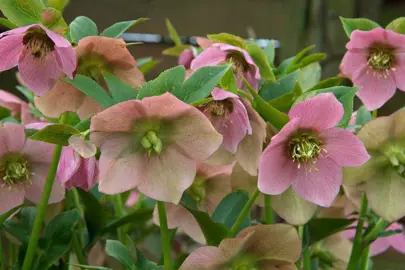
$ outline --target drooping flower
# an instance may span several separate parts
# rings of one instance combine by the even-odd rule
[[[178,60],[178,64],[181,65],[182,65],[186,68],[184,69],[190,69],[192,60],[194,59],[194,54],[192,49],[185,49],[179,56]]]
[[[75,71],[77,62],[75,54],[70,42],[59,35],[38,24],[35,24],[10,30],[0,34],[0,71],[8,70],[18,65],[18,69],[24,82],[36,95],[41,96],[48,92],[55,84],[62,74],[72,78]]]
[[[361,167],[353,168],[346,168],[344,171],[344,186],[351,200],[358,205],[359,198],[355,195],[360,193],[365,190],[371,209],[384,219],[391,222],[405,216],[405,183],[404,179],[405,163],[405,128],[405,111],[401,110],[387,117],[380,117],[365,124],[361,130],[357,133],[358,138],[363,142],[367,150],[371,154],[371,159]]]
[[[23,203],[25,198],[35,203],[39,203],[47,176],[52,157],[54,145],[38,141],[34,141],[26,138],[25,135],[24,126],[17,124],[8,122],[0,126],[0,214],[5,212]],[[64,199],[64,188],[56,180],[48,203],[55,203]],[[27,124],[27,128],[35,129],[39,129],[43,127],[44,123]]]
[[[136,66],[136,62],[126,47],[125,40],[98,36],[90,36],[80,40],[75,50],[78,60],[77,74],[85,75],[96,81],[108,91],[102,72],[108,72],[116,76],[129,85],[137,88],[145,81],[142,73]],[[84,119],[102,110],[101,106],[94,100],[70,84],[60,79],[56,84],[47,94],[40,97],[36,97],[35,104],[40,111],[45,115],[49,117],[57,118],[64,112],[68,111],[77,112],[80,118]]]
[[[88,191],[97,183],[98,177],[98,166],[97,161],[95,157],[84,158],[79,155],[73,148],[69,147],[65,147],[62,152],[58,167],[57,174],[57,178],[65,188],[70,189],[75,188],[79,188],[83,190]]]
[[[199,248],[190,254],[182,264],[179,270],[212,270],[235,269],[296,269],[295,262],[299,259],[301,252],[301,242],[294,227],[286,224],[275,224],[271,225],[258,225],[249,227],[243,230],[234,238],[223,239],[218,247],[207,246]]]
[[[184,192],[195,204],[197,209],[207,212],[211,215],[217,206],[225,196],[231,192],[231,176],[232,165],[228,166],[210,166],[203,164],[199,164],[197,167],[197,173],[193,184]],[[165,203],[166,210],[169,229],[180,228],[188,235],[197,242],[205,244],[205,239],[200,227],[191,213],[181,205],[177,205],[170,203]],[[159,219],[156,207],[155,209],[154,216],[154,222],[159,225]]]
[[[39,122],[40,120],[36,118],[35,117],[30,111],[30,107],[27,103],[16,96],[3,90],[0,90],[0,106],[1,106],[10,110],[11,112],[11,116],[22,121],[20,122],[25,125],[30,123]]]
[[[207,48],[192,61],[191,65],[191,69],[195,70],[202,67],[207,66],[215,66],[221,64],[230,62],[232,65],[233,71],[237,78],[239,87],[241,88],[245,85],[242,80],[242,75],[244,76],[252,87],[257,90],[258,86],[258,81],[261,77],[259,71],[259,69],[250,56],[244,49],[234,46],[228,44],[220,43],[214,43],[209,47]]]
[[[179,100],[170,93],[166,93],[160,96],[147,97],[142,100],[131,100],[117,104],[94,116],[91,121],[91,141],[101,149],[99,191],[109,194],[115,194],[136,188],[150,198],[167,202],[178,203],[184,191],[193,183],[196,173],[196,162],[205,160],[217,150],[222,141],[222,137],[214,128],[206,117],[197,109]]]
[[[356,30],[352,32],[350,40],[346,45],[347,51],[342,61],[341,68],[342,74],[350,78],[355,86],[360,88],[356,94],[361,99],[365,106],[369,111],[377,109],[383,105],[395,94],[396,87],[405,92],[405,58],[403,57],[405,50],[405,35],[399,34],[392,31],[381,28],[376,28],[370,31],[364,31]]]
[[[139,191],[135,189],[136,190],[131,191],[130,195],[129,195],[127,200],[126,202],[126,206],[129,207],[130,207],[136,204],[138,201],[140,197],[140,193]]]
[[[339,191],[342,180],[342,166],[359,166],[365,163],[369,158],[368,154],[360,140],[349,131],[335,127],[343,115],[343,107],[331,93],[324,93],[302,102],[296,104],[289,112],[290,121],[284,126],[278,134],[274,136],[261,157],[259,168],[259,178],[258,187],[263,193],[275,195],[283,193],[291,186],[303,199],[322,206],[330,206]]]

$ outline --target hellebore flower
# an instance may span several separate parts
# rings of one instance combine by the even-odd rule
[[[259,71],[259,69],[250,56],[244,49],[234,46],[228,44],[218,43],[214,43],[209,47],[207,48],[192,61],[191,65],[191,69],[195,70],[202,67],[207,66],[214,66],[228,62],[232,63],[233,71],[237,78],[240,89],[244,84],[242,80],[242,76],[244,76],[252,87],[257,90],[258,86],[258,81],[261,77]]]
[[[75,187],[83,190],[88,191],[97,183],[97,176],[98,167],[96,158],[94,156],[86,159],[82,157],[75,151],[70,147],[65,147],[62,152],[57,172],[57,178],[65,188],[70,189]]]
[[[404,55],[405,49],[405,35],[399,34],[392,31],[381,28],[376,28],[370,31],[364,31],[356,30],[352,32],[350,40],[346,45],[347,51],[344,57],[340,68],[343,75],[349,77],[352,81],[354,85],[360,88],[356,94],[361,100],[369,111],[380,108],[385,103],[395,94],[396,87],[405,92],[405,59]]]
[[[25,198],[35,203],[39,202],[41,198],[42,192],[48,172],[52,157],[54,147],[52,144],[26,139],[25,135],[24,126],[13,123],[4,123],[0,128],[0,214],[1,214],[23,203]],[[64,189],[57,180],[55,181],[49,201],[50,204],[63,200],[64,196]],[[38,129],[44,126],[36,123],[25,126],[28,128]]]
[[[404,216],[405,214],[405,183],[404,179],[405,165],[405,111],[401,110],[387,117],[380,117],[365,124],[361,130],[357,133],[358,138],[363,142],[367,150],[371,154],[371,159],[361,167],[355,168],[346,168],[344,171],[344,184],[345,190],[350,194],[349,198],[356,204],[355,194],[365,190],[371,209],[386,220],[392,222]]]
[[[55,84],[62,74],[66,74],[69,78],[73,78],[77,63],[75,54],[70,42],[65,39],[61,36],[40,25],[35,24],[10,30],[0,34],[0,71],[8,70],[18,65],[18,69],[24,82],[37,96],[41,96],[48,92]]]
[[[160,96],[147,97],[142,100],[130,100],[115,105],[94,116],[91,121],[91,141],[101,149],[99,191],[109,194],[115,194],[136,188],[141,192],[154,199],[177,204],[185,190],[191,186],[196,175],[196,162],[205,160],[216,151],[222,142],[222,137],[214,128],[206,117],[197,109],[181,101],[168,92]]]
[[[10,110],[11,112],[11,116],[22,121],[20,122],[25,125],[30,123],[39,122],[40,120],[36,118],[35,117],[30,111],[30,105],[16,96],[12,94],[2,90],[0,90],[0,106],[1,106]]]
[[[232,165],[228,166],[210,166],[203,164],[199,164],[197,167],[197,173],[193,183],[185,192],[185,196],[188,196],[195,204],[197,209],[207,212],[211,215],[217,206],[227,194],[231,193],[231,176]],[[177,205],[170,203],[165,203],[169,229],[177,228],[181,228],[183,231],[197,242],[205,244],[205,238],[197,222],[191,213],[181,205]],[[155,224],[159,225],[159,219],[157,211],[155,207],[154,216],[154,220]]]
[[[184,49],[180,55],[179,54],[178,63],[179,65],[183,65],[185,68],[186,69],[190,69],[192,60],[194,59],[194,54],[192,49]]]
[[[331,93],[324,93],[307,100],[296,104],[289,112],[290,122],[285,125],[278,134],[274,136],[262,155],[260,161],[258,186],[260,191],[267,194],[276,195],[283,193],[291,186],[303,199],[321,206],[330,206],[339,191],[342,180],[342,166],[359,166],[365,163],[369,158],[364,146],[358,138],[349,131],[335,127],[342,117],[344,112],[343,107]]]
[[[108,91],[102,72],[108,72],[116,76],[129,85],[137,88],[145,81],[142,73],[136,66],[136,62],[126,47],[125,40],[98,36],[90,36],[80,40],[75,50],[77,56],[78,62],[77,74],[85,75],[96,81]],[[101,106],[94,100],[70,84],[60,79],[53,88],[45,95],[35,98],[35,105],[43,114],[49,117],[57,118],[64,112],[68,111],[77,112],[80,118],[84,119],[102,110]]]
[[[295,262],[299,259],[301,251],[301,242],[295,229],[293,226],[284,224],[275,224],[271,225],[258,225],[249,227],[243,230],[234,238],[223,239],[218,247],[206,246],[197,249],[188,256],[181,266],[179,270],[221,270],[244,269],[260,269],[264,270],[281,269],[296,269]]]

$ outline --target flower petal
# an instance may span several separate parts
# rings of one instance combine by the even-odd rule
[[[18,60],[22,51],[23,47],[23,36],[21,35],[9,35],[11,36],[6,36],[0,39],[0,71],[4,71],[10,69],[14,67],[18,64]]]
[[[325,155],[333,159],[338,165],[343,166],[360,166],[367,162],[370,158],[365,148],[363,143],[353,134],[350,131],[338,128],[330,128],[319,135],[324,144],[323,147],[327,152]]]
[[[324,207],[329,207],[337,196],[342,182],[342,170],[331,158],[321,158],[316,161],[316,170],[308,171],[303,166],[298,170],[296,179],[293,181],[292,185],[295,191],[304,199],[308,201]]]
[[[389,45],[399,51],[404,51],[405,49],[405,36],[402,34],[397,33],[391,30],[385,30],[385,37]]]
[[[335,126],[341,119],[343,115],[344,111],[342,104],[340,103],[332,93],[323,93],[314,97],[302,102],[300,102],[293,106],[289,113],[289,118],[300,118],[300,127],[303,128],[315,129],[317,131],[321,131]]]
[[[75,173],[68,181],[64,183],[64,185],[67,189],[71,189],[75,187],[81,189],[85,191],[89,191],[97,182],[97,161],[93,156],[92,158],[86,159],[82,159],[82,161],[78,169]]]
[[[31,162],[46,164],[50,164],[51,162],[54,149],[54,145],[49,143],[27,139],[23,148],[22,152],[25,157]]]
[[[24,145],[25,141],[25,133],[24,126],[14,123],[7,122],[3,124],[2,128],[0,124],[0,141],[2,144],[0,148],[0,156],[3,154],[7,152],[20,152],[20,151]]]
[[[250,197],[252,195],[257,188],[258,184],[258,179],[257,175],[253,176],[248,173],[243,169],[239,163],[237,163],[233,166],[231,178],[232,190],[235,191],[240,190],[244,190],[248,192]],[[258,206],[264,207],[264,198],[263,194],[260,194],[258,198],[256,199],[255,204],[260,205]]]
[[[206,49],[211,46],[211,45],[215,43],[211,40],[206,38],[200,37],[196,37],[196,41],[199,47],[200,47],[205,50]]]
[[[258,187],[260,191],[266,194],[277,195],[282,193],[287,190],[296,177],[297,170],[297,164],[292,161],[291,159],[286,156],[285,149],[284,145],[277,145],[273,147],[271,143],[264,151],[260,159],[259,167],[258,180]]]
[[[196,162],[185,156],[178,150],[173,147],[170,147],[158,155],[153,155],[149,157],[147,168],[145,172],[145,180],[138,187],[139,191],[143,193],[147,196],[156,200],[178,204],[184,191],[189,187],[190,187],[194,180],[196,175]]]
[[[342,60],[342,62],[340,66],[340,69],[343,75],[352,79],[353,78],[357,78],[358,74],[367,66],[368,58],[368,56],[366,52],[360,51],[347,51],[344,56]]]
[[[88,96],[85,96],[81,105],[76,111],[80,119],[85,119],[90,117],[97,113],[101,112],[103,109],[99,103],[92,98]]]
[[[206,178],[204,182],[205,191],[206,195],[205,202],[205,208],[208,213],[212,214],[215,209],[225,196],[232,192],[231,181],[231,173],[232,165],[228,166],[217,166],[211,169],[212,171],[216,171],[216,174],[211,175]],[[205,166],[206,170],[208,166]],[[199,165],[199,170],[201,167]]]
[[[56,47],[60,47],[64,48],[68,47],[72,48],[71,43],[62,36],[48,29],[47,28],[40,25],[37,26],[39,26],[44,30],[49,38],[54,42]]]
[[[235,94],[229,91],[226,91],[219,88],[214,88],[211,94],[214,100],[224,100],[228,98],[237,99],[239,99],[239,97]]]
[[[211,266],[216,262],[218,254],[218,247],[205,246],[199,248],[194,251],[188,256],[180,267],[179,270],[207,270],[216,269]]]
[[[390,248],[390,244],[387,238],[383,237],[380,238],[379,238],[372,243],[370,249],[370,256],[375,256],[383,253]]]
[[[0,181],[0,215],[5,213],[15,207],[21,205],[24,201],[24,196],[25,192],[24,189],[20,188],[16,188],[14,187],[10,189],[7,185],[3,186],[4,182]]]
[[[215,66],[220,64],[226,61],[228,53],[224,51],[223,51],[218,48],[212,46],[206,49],[194,59],[191,63],[191,69],[196,70],[202,67],[207,66]]]
[[[386,32],[387,31],[382,28],[375,28],[375,29],[368,31],[354,30],[351,34],[350,40],[345,47],[349,50],[358,49],[367,49],[371,47],[373,45],[377,43],[383,44],[387,43],[386,36],[387,36]]]
[[[81,158],[71,147],[64,147],[62,152],[58,166],[57,173],[57,178],[62,182],[60,183],[64,184],[69,180],[70,180],[80,167],[82,159]]]
[[[396,234],[389,237],[387,239],[392,247],[397,251],[403,254],[405,254],[405,235],[403,231],[402,233]],[[404,228],[400,223],[394,222],[386,229],[389,230],[404,230]]]
[[[55,56],[59,64],[62,71],[71,79],[73,79],[74,73],[76,71],[77,63],[77,58],[73,49],[70,45],[69,47],[56,47],[55,50]]]
[[[392,70],[395,81],[397,88],[398,88],[403,91],[405,91],[405,75],[404,77],[405,71],[405,52],[395,53],[395,67],[394,65],[395,71],[393,71]]]

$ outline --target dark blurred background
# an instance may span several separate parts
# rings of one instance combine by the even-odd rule
[[[250,37],[247,29],[252,29],[256,38],[274,39],[279,40],[281,46],[278,50],[278,59],[284,59],[295,54],[305,46],[316,43],[318,51],[327,53],[328,57],[323,63],[323,77],[336,76],[339,72],[338,67],[345,50],[345,45],[348,40],[340,24],[339,16],[348,17],[365,17],[377,21],[380,25],[384,26],[397,17],[405,16],[405,0],[178,0],[174,1],[162,0],[71,0],[64,13],[64,17],[69,24],[76,16],[84,15],[95,21],[101,31],[115,22],[134,19],[146,16],[152,20],[133,27],[129,32],[168,35],[164,19],[169,18],[181,36],[204,36],[211,33],[228,32],[246,38]],[[164,44],[144,44],[129,47],[135,58],[151,56],[163,60],[148,76],[148,80],[154,77],[163,70],[176,65],[177,58],[162,55],[161,52],[169,46]],[[405,269],[405,258],[391,251],[375,259],[374,269],[382,270],[397,269]],[[399,92],[379,111],[379,115],[385,115],[405,105],[405,93]],[[13,92],[16,84],[15,77],[15,70],[0,73],[0,88]]]

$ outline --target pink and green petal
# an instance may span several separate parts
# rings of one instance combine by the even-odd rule
[[[207,66],[215,66],[220,64],[226,61],[228,53],[216,47],[210,46],[210,47],[206,49],[193,60],[191,64],[191,69],[196,70],[202,67]]]
[[[25,192],[23,188],[19,188],[13,187],[11,189],[0,180],[0,215],[5,213],[13,208],[18,206],[22,204],[24,201],[24,196]]]
[[[347,43],[346,48],[349,50],[367,50],[373,45],[378,43],[383,44],[387,43],[386,36],[386,32],[387,31],[382,28],[376,28],[370,31],[366,31],[356,30],[351,33],[350,42]]]

